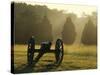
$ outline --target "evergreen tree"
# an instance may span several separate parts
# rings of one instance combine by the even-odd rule
[[[37,29],[40,31],[38,33],[37,31],[36,38],[38,41],[37,40],[38,43],[44,41],[52,41],[53,40],[52,35],[52,26],[49,21],[46,15],[46,13],[42,21],[39,25]]]
[[[96,27],[90,19],[89,19],[84,28],[82,38],[81,40],[83,44],[92,45],[93,44],[97,44],[97,31]]]
[[[73,44],[73,43],[75,40],[76,32],[75,31],[75,27],[70,17],[69,16],[66,20],[66,21],[63,28],[62,34],[62,38],[65,44]]]

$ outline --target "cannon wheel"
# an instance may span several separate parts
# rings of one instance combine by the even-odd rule
[[[56,64],[58,65],[62,62],[64,53],[63,46],[63,41],[61,39],[57,39],[55,47],[55,52]]]
[[[31,51],[31,44],[28,44],[28,48],[27,55],[27,59],[28,65],[31,65],[32,63],[33,57]]]
[[[35,42],[33,37],[31,37],[28,44],[27,57],[27,59],[28,65],[32,65],[33,63],[34,54],[35,46]]]

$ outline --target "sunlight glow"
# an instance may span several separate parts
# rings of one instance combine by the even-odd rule
[[[62,10],[66,13],[74,13],[79,17],[81,17],[83,14],[84,13],[88,15],[91,15],[92,12],[96,12],[97,10],[98,9],[94,6],[82,5],[78,5],[74,4],[76,5],[66,4],[55,4],[51,3],[53,4],[49,3],[45,3],[41,2],[43,3],[31,1],[21,1],[17,0],[19,1],[15,0],[14,1],[14,2],[18,2],[25,3],[33,5],[45,5],[49,8],[52,9],[56,9],[60,11],[61,10]]]

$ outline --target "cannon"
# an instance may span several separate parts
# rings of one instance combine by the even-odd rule
[[[58,66],[60,65],[63,59],[64,52],[63,47],[63,41],[61,39],[57,39],[55,46],[55,49],[51,49],[51,47],[52,43],[49,41],[47,41],[41,42],[41,46],[40,49],[35,49],[35,40],[33,35],[29,40],[28,43],[27,57],[28,66],[29,65],[35,65],[39,60],[45,53],[54,53],[55,55],[55,65]],[[35,53],[38,52],[38,54],[35,58],[34,56],[34,52]]]

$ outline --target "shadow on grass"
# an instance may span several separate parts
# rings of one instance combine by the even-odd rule
[[[50,64],[44,65],[45,66],[40,69],[39,65],[38,67],[34,65],[28,66],[30,65],[24,64],[19,67],[14,69],[14,73],[16,74],[23,73],[30,73],[35,72],[33,73],[38,72],[43,72],[54,71],[58,66],[55,65],[55,63],[48,63]]]
[[[23,73],[29,73],[33,71],[33,67],[31,66],[26,65],[22,65],[19,67],[14,69],[14,73],[16,74]]]
[[[46,65],[45,66],[45,67],[38,71],[42,72],[55,71],[57,67],[58,68],[59,67],[54,64],[48,64]]]

